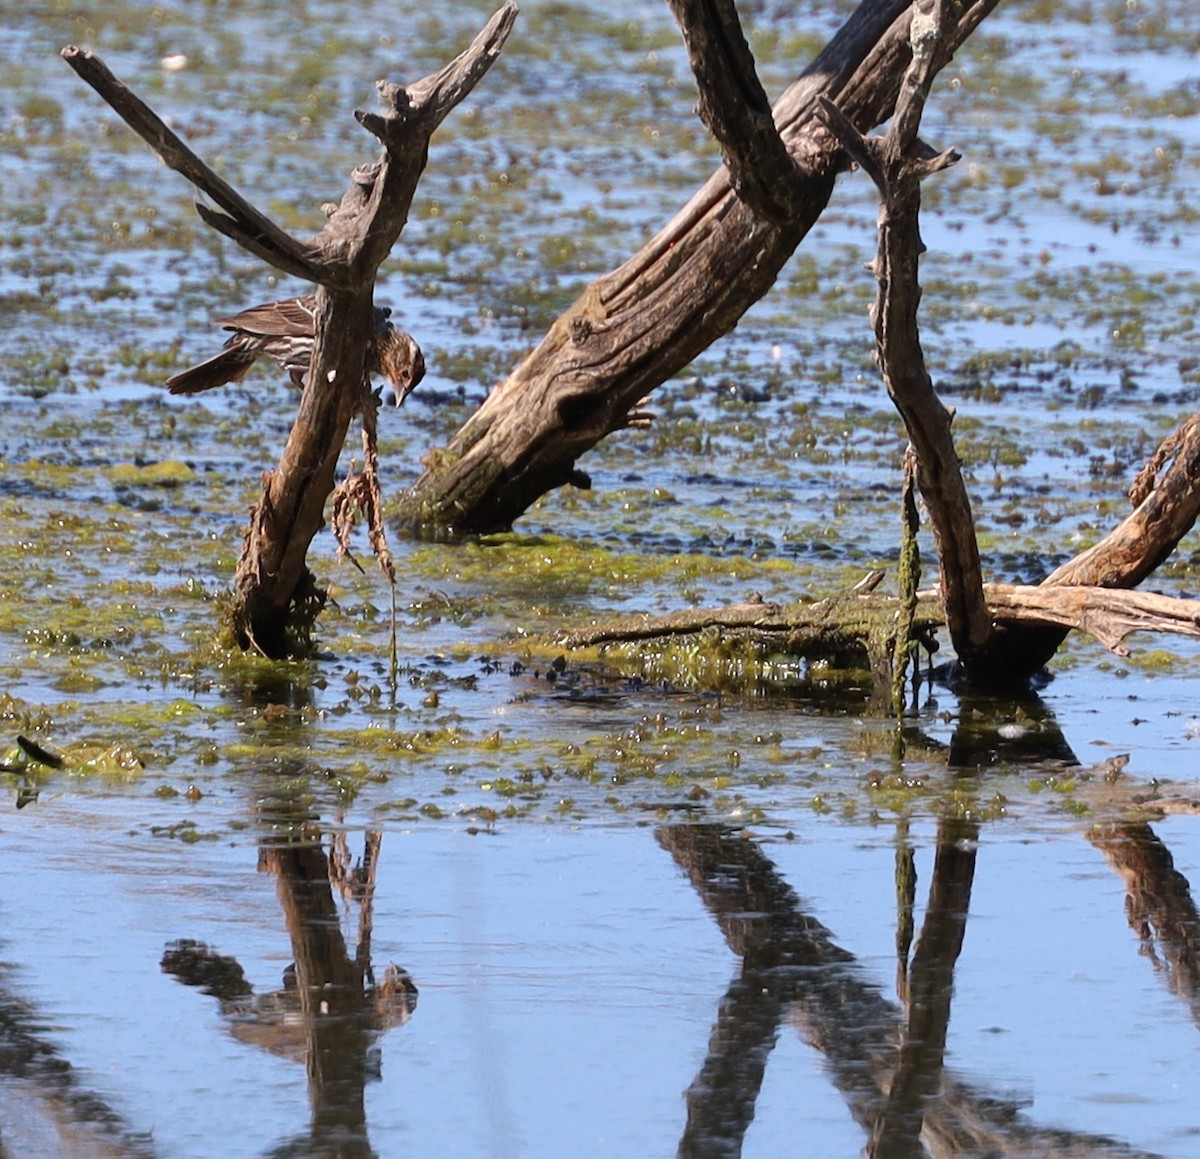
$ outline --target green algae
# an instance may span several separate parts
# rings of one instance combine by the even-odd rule
[[[896,499],[903,438],[871,365],[872,190],[861,177],[844,178],[830,212],[770,295],[724,340],[654,395],[652,429],[615,435],[586,460],[595,490],[554,492],[535,507],[516,534],[453,545],[395,544],[401,574],[399,687],[387,683],[387,594],[317,540],[313,566],[333,593],[312,659],[279,668],[229,650],[216,633],[249,508],[286,435],[289,394],[264,372],[219,400],[169,400],[147,388],[217,343],[208,318],[281,293],[273,276],[199,225],[187,190],[66,76],[50,85],[32,57],[10,78],[20,100],[0,131],[23,165],[5,197],[0,382],[11,401],[0,457],[0,685],[21,701],[11,722],[68,754],[72,779],[194,786],[208,801],[262,776],[291,777],[336,808],[350,802],[419,824],[669,814],[765,818],[802,804],[832,816],[954,805],[954,787],[938,748],[912,749],[912,769],[893,769],[889,729],[847,737],[838,722],[867,711],[868,674],[723,647],[718,640],[668,653],[636,648],[560,668],[543,638],[582,619],[733,601],[826,595],[897,559]],[[930,106],[927,136],[964,149],[965,163],[929,188],[928,205],[944,236],[924,260],[924,318],[939,384],[954,407],[990,578],[1035,578],[1112,525],[1129,472],[1195,397],[1194,270],[1171,257],[1194,236],[1189,87],[1080,71],[1083,50],[1068,47],[1042,71],[1019,63],[1025,8],[999,33],[987,26],[945,75]],[[457,110],[437,136],[409,226],[381,288],[427,345],[431,377],[382,433],[388,485],[400,489],[594,273],[622,261],[710,172],[718,153],[691,112],[694,96],[666,10],[630,20],[557,4],[528,12],[498,68],[514,93]],[[43,3],[30,12],[48,57],[68,39],[92,42],[235,181],[299,233],[320,226],[320,208],[375,146],[352,121],[339,69],[363,79],[352,99],[369,105],[369,79],[396,69],[398,46],[306,16],[283,56],[267,41],[252,69],[242,22],[285,19],[268,5],[240,3],[214,28],[206,8],[83,10]],[[771,91],[787,82],[814,34],[765,12],[748,22]],[[404,69],[438,68],[474,31],[467,13],[422,16]],[[1186,648],[1147,650],[1099,674],[1172,676],[1196,662]],[[1168,591],[1195,590],[1194,552],[1159,572]],[[1123,54],[1166,36],[1161,25],[1122,29]],[[1021,242],[1032,214],[1053,216],[1062,235]],[[1069,645],[1056,666],[1086,676],[1091,645]],[[188,42],[189,69],[169,76],[157,61]],[[976,805],[1015,792],[1009,768]],[[1086,4],[1053,15],[1107,21]]]

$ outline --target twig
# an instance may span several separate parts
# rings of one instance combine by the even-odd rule
[[[912,629],[920,580],[920,554],[917,536],[919,528],[919,514],[917,509],[916,490],[917,460],[910,446],[905,453],[903,472],[902,505],[902,535],[899,565],[899,605],[893,646],[892,669],[892,694],[893,708],[897,721],[902,717],[904,706],[904,688],[909,661],[915,648]]]
[[[89,50],[69,44],[60,55],[122,118],[131,129],[145,140],[164,162],[213,199],[229,216],[222,216],[197,202],[197,211],[207,223],[283,271],[311,282],[320,280],[308,248],[281,229],[206,165],[146,104],[112,73],[102,60]]]

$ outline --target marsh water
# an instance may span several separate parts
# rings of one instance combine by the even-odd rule
[[[374,148],[350,113],[373,105],[375,79],[418,80],[464,48],[489,6],[226,0],[78,5],[44,1],[4,7],[0,24],[0,748],[0,1155],[765,1156],[890,1155],[1200,1155],[1200,920],[1196,910],[1200,652],[1179,638],[1132,637],[1128,657],[1072,637],[1035,692],[982,699],[923,674],[897,726],[860,675],[691,652],[560,655],[554,633],[606,616],[821,595],[896,564],[901,434],[870,361],[874,193],[852,173],[773,291],[729,336],[653,396],[654,427],[615,435],[583,461],[594,488],[551,493],[507,534],[452,544],[414,543],[395,530],[399,681],[390,681],[391,592],[360,543],[361,572],[320,536],[313,565],[332,590],[315,660],[277,665],[225,650],[219,627],[248,512],[286,437],[295,397],[268,371],[197,400],[167,397],[161,381],[221,341],[208,319],[299,291],[203,227],[185,182],[162,166],[57,56],[68,42],[90,46],[237,188],[302,235]],[[1188,0],[1003,3],[937,82],[922,135],[964,159],[926,187],[923,325],[930,365],[955,418],[989,579],[1035,581],[1119,521],[1130,477],[1200,396],[1195,323],[1200,252],[1200,11]],[[527,0],[500,62],[436,134],[410,220],[376,294],[422,342],[430,370],[418,392],[379,421],[387,488],[397,495],[587,282],[634,252],[718,165],[667,6],[642,0],[595,5]],[[741,11],[769,93],[779,93],[846,16],[850,5],[766,2]],[[1196,593],[1200,555],[1191,536],[1147,585],[1173,595]]]

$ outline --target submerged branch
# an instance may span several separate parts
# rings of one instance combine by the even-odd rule
[[[617,618],[566,634],[558,641],[569,649],[626,644],[698,635],[714,629],[778,651],[811,658],[854,650],[870,653],[877,632],[892,629],[905,609],[894,595],[854,591],[811,603],[783,604],[749,602],[720,608],[685,610],[658,617],[644,616]],[[985,584],[983,590],[990,618],[1010,624],[1059,627],[1084,631],[1121,656],[1129,653],[1123,641],[1134,632],[1172,633],[1200,639],[1200,601],[1143,592],[1093,587],[1035,586]],[[946,622],[938,591],[919,591],[912,615],[912,631],[919,639]]]

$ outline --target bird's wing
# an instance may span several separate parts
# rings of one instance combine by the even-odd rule
[[[240,330],[252,335],[275,337],[312,336],[315,331],[315,301],[310,297],[290,299],[256,306],[231,317],[214,320],[214,324],[233,330]]]

